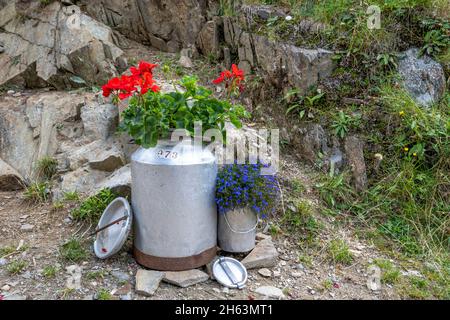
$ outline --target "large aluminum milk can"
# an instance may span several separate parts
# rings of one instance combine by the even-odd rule
[[[208,150],[166,140],[161,140],[156,147],[147,149],[141,148],[134,153],[131,158],[132,192],[132,204],[134,215],[134,256],[138,263],[152,269],[172,271],[186,270],[199,267],[210,262],[216,256],[217,234],[217,214],[215,202],[215,187],[217,171],[217,166],[214,155]]]

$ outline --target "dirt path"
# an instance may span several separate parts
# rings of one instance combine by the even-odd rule
[[[86,245],[89,249],[89,257],[80,263],[83,269],[82,289],[74,291],[65,289],[67,275],[64,268],[74,263],[63,260],[59,253],[60,246],[73,234],[82,235],[90,226],[71,222],[68,216],[73,205],[69,204],[57,210],[50,204],[31,205],[26,202],[21,192],[1,192],[0,197],[0,248],[11,247],[13,252],[0,260],[0,294],[7,297],[34,299],[93,299],[102,288],[117,295],[130,291],[132,299],[150,299],[134,293],[134,277],[138,267],[131,254],[131,239],[116,256],[105,261],[97,259],[92,252],[92,239],[87,238]],[[384,299],[399,298],[392,289],[384,285],[380,291],[374,292],[368,289],[366,284],[367,278],[366,270],[371,261],[381,255],[377,250],[363,242],[359,242],[348,230],[342,230],[318,216],[323,221],[324,227],[317,236],[317,244],[324,243],[337,236],[346,240],[354,257],[353,263],[346,266],[330,263],[327,257],[324,247],[304,248],[298,244],[298,234],[281,233],[272,239],[279,253],[278,265],[271,269],[273,275],[268,278],[261,276],[256,269],[249,270],[249,280],[245,290],[227,290],[215,281],[211,280],[186,288],[181,288],[162,282],[156,293],[151,299],[259,299],[264,298],[253,291],[260,286],[273,286],[283,290],[287,299]],[[295,177],[305,184],[306,194],[311,196],[311,202],[314,202],[314,196],[309,184],[308,176],[293,158],[282,160],[282,175],[285,181]],[[16,261],[22,261],[27,264],[19,274],[13,274],[7,269]],[[49,266],[57,268],[55,276],[45,276],[45,271]],[[27,224],[32,225],[31,230],[22,230]],[[299,257],[309,257],[307,263],[303,259],[301,263]],[[16,250],[21,242],[21,248]]]

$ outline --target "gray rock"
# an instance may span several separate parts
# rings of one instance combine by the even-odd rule
[[[104,188],[110,188],[111,190],[124,197],[131,196],[131,170],[129,164],[117,170],[112,174],[99,183],[94,186],[92,194],[93,194]]]
[[[151,296],[155,293],[158,288],[161,281],[164,277],[164,273],[157,271],[152,271],[141,269],[139,269],[136,274],[136,288],[135,286],[136,293],[146,296]]]
[[[20,230],[22,231],[29,232],[33,230],[34,229],[34,225],[28,224],[22,224]]]
[[[216,20],[212,20],[205,23],[197,38],[197,45],[201,53],[206,56],[211,55],[219,59],[221,54],[220,42],[220,38],[218,22]]]
[[[270,277],[272,276],[272,272],[268,269],[266,268],[262,268],[258,270],[258,272],[261,276],[266,277]]]
[[[111,104],[106,104],[100,105],[96,103],[92,103],[82,107],[81,112],[81,117],[84,129],[84,134],[92,141],[100,139],[105,140],[109,137],[116,132],[117,127],[119,123],[119,111],[117,107]]]
[[[372,290],[373,291],[377,291],[381,290],[381,271],[379,267],[374,265],[372,265],[368,267],[367,272],[368,276],[366,284],[368,289]]]
[[[348,136],[345,140],[344,145],[346,157],[348,163],[352,172],[353,183],[357,191],[362,191],[366,189],[367,185],[367,178],[366,167],[364,157],[364,144],[362,140],[355,136]]]
[[[127,293],[129,294],[123,295],[120,296],[120,300],[124,300],[128,301],[129,300],[133,300],[132,294],[131,293]]]
[[[81,289],[82,268],[81,266],[77,265],[71,265],[67,267],[66,268],[66,272],[68,276],[66,280],[66,288],[78,290]]]
[[[297,154],[302,158],[308,161],[313,164],[317,161],[319,153],[327,154],[329,150],[328,143],[328,137],[325,131],[321,125],[317,124],[311,124],[299,129],[298,130],[298,134],[294,135],[294,143],[298,148]]]
[[[130,275],[128,273],[116,270],[112,270],[114,271],[111,271],[111,275],[115,278],[120,281],[129,281],[130,279]]]
[[[4,265],[8,264],[8,261],[4,258],[0,258],[0,266],[4,266]]]
[[[111,172],[115,170],[120,168],[125,165],[125,161],[123,153],[117,148],[113,145],[111,145],[103,148],[99,148],[93,151],[89,156],[89,165],[92,169]]]
[[[13,80],[16,84],[19,80],[28,87],[42,87],[51,85],[60,89],[105,83],[108,79],[117,74],[114,64],[116,59],[122,55],[122,50],[113,44],[113,37],[111,29],[81,12],[80,8],[74,5],[65,7],[58,1],[53,1],[42,9],[38,1],[31,2],[25,7],[19,5],[17,1],[12,1],[0,10],[0,27],[6,32],[0,33],[0,41],[4,43],[5,50],[2,54],[5,58],[0,63],[0,85]],[[78,18],[79,23],[74,23],[74,17]],[[16,57],[21,57],[18,62]]]
[[[199,283],[206,281],[210,278],[208,274],[197,269],[192,270],[183,271],[175,272],[166,272],[163,281],[172,284],[176,285],[180,287],[187,287]]]
[[[184,68],[189,68],[189,69],[194,67],[194,66],[191,59],[189,57],[185,56],[181,56],[178,62],[180,66],[182,66]]]
[[[278,252],[272,242],[273,241],[266,239],[268,240],[263,240],[259,242],[256,246],[241,262],[247,269],[258,268],[264,268],[264,267],[268,268],[273,267],[276,265],[278,254]]]
[[[398,63],[398,71],[403,79],[403,85],[410,94],[420,105],[429,106],[439,100],[444,95],[446,88],[446,81],[444,72],[442,66],[427,55],[419,57],[419,49],[415,48],[412,48],[402,53]]]
[[[271,286],[261,286],[256,289],[255,292],[261,295],[268,297],[268,298],[283,299],[285,296],[282,291],[281,289]]]
[[[2,160],[0,158],[0,191],[7,191],[18,190],[23,188],[25,184],[23,181],[23,177],[13,168],[8,164]]]
[[[151,45],[163,51],[178,51],[182,47],[188,47],[195,44],[198,35],[206,20],[206,13],[210,10],[209,6],[212,1],[190,0],[167,0],[163,1],[145,0],[136,1],[134,0],[112,1],[107,1],[99,3],[87,0],[77,1],[91,16],[107,25],[110,25],[126,37],[147,44],[150,38]]]
[[[8,291],[12,288],[8,285],[5,285],[1,287],[1,290],[6,292],[7,291]]]
[[[13,294],[11,295],[6,296],[5,295],[4,300],[27,300],[27,297],[22,295]]]

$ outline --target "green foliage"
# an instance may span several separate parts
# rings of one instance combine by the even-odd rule
[[[59,269],[56,266],[52,265],[48,265],[46,266],[45,266],[42,272],[42,275],[46,278],[54,278]]]
[[[81,203],[80,206],[72,210],[71,214],[74,220],[80,221],[85,220],[96,223],[100,219],[101,215],[106,208],[117,196],[111,189],[106,188],[99,191],[99,193],[88,198]]]
[[[61,246],[60,249],[60,253],[62,257],[66,260],[73,262],[79,262],[88,257],[88,253],[82,244],[79,239],[72,238]]]
[[[42,178],[46,180],[50,180],[56,173],[58,164],[57,160],[51,157],[47,156],[44,157],[37,161],[36,170],[37,168],[37,174]]]
[[[161,94],[163,93],[148,92],[142,99],[139,97],[131,97],[129,106],[123,113],[123,120],[120,126],[120,130],[128,133],[134,138],[136,143],[146,148],[154,147],[159,139],[169,137],[170,129],[186,129],[193,137],[194,133],[194,122],[201,121],[203,133],[209,129],[218,129],[224,134],[225,122],[229,121],[239,129],[242,125],[240,119],[249,116],[242,105],[232,105],[230,102],[214,98],[211,91],[203,87],[197,85],[197,78],[185,76],[179,84],[187,91],[183,92],[178,91]]]
[[[8,255],[16,251],[14,247],[10,246],[5,246],[0,248],[0,258],[4,256]]]
[[[235,16],[236,14],[237,8],[239,4],[239,1],[237,0],[219,0],[219,6],[218,15],[221,16]]]
[[[298,112],[299,119],[302,119],[308,110],[310,111],[319,104],[323,97],[324,97],[325,93],[318,90],[314,92],[309,95],[304,96],[300,95],[300,89],[294,88],[288,91],[283,98],[284,101],[286,101],[288,106],[286,111],[286,115],[294,111]]]
[[[64,192],[64,200],[67,201],[78,201],[80,198],[79,193],[75,191],[70,191],[72,192]]]
[[[422,21],[422,24],[426,31],[427,31],[424,37],[424,44],[421,50],[421,54],[425,53],[431,56],[437,56],[444,49],[448,48],[450,45],[450,22],[439,19],[426,19]]]
[[[21,273],[28,265],[25,261],[21,260],[17,260],[10,262],[7,266],[7,268],[6,268],[9,273],[13,275]]]
[[[340,138],[343,139],[352,128],[356,128],[359,126],[360,122],[360,117],[358,116],[353,116],[345,114],[342,110],[340,110],[337,116],[334,120],[331,126],[334,130],[334,134]]]
[[[45,202],[49,199],[50,195],[50,186],[48,182],[34,182],[25,190],[24,195],[27,200],[34,203],[41,203]]]
[[[334,239],[329,242],[329,243],[327,247],[327,251],[330,258],[334,263],[338,263],[347,265],[351,263],[353,261],[353,257],[346,242],[344,240],[338,239]]]
[[[97,299],[100,300],[112,300],[113,297],[110,292],[106,289],[102,288],[97,293]]]
[[[382,283],[385,283],[393,285],[399,281],[401,277],[401,274],[398,268],[395,267],[389,260],[381,259],[375,259],[374,264],[378,266],[381,270],[382,271],[382,275],[381,279]]]
[[[97,270],[95,271],[91,271],[86,274],[87,279],[92,280],[103,280],[108,273],[107,271],[103,270]]]

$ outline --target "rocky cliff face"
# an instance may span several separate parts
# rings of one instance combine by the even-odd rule
[[[82,13],[78,7],[73,5],[65,5],[55,1],[44,7],[37,1],[13,1],[0,7],[0,85],[11,83],[29,87],[39,87],[52,86],[61,89],[104,83],[109,78],[118,74],[118,68],[124,64],[120,59],[123,51],[115,45],[112,30],[103,24]]]
[[[194,46],[198,35],[209,16],[213,15],[217,10],[218,1],[198,0],[118,0],[108,1],[94,0],[92,1],[84,0],[78,2],[82,9],[93,17],[118,31],[125,36],[140,42],[151,45],[163,51],[176,52],[186,47]]]

